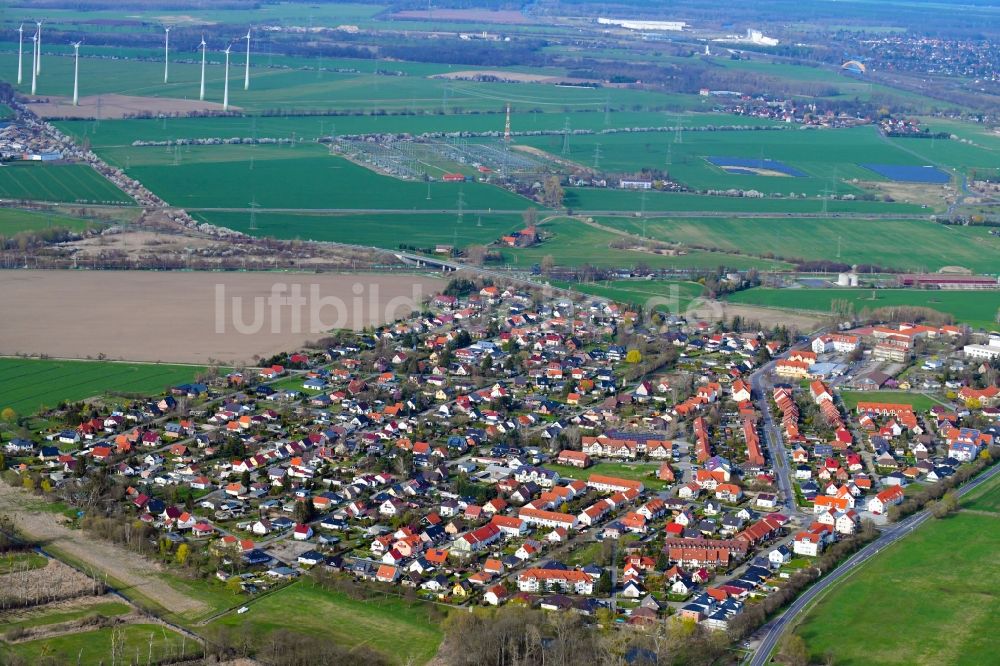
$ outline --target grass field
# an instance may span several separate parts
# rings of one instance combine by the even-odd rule
[[[23,231],[39,231],[52,228],[63,228],[75,231],[81,231],[97,224],[95,221],[54,213],[4,208],[0,208],[0,236],[8,237]]]
[[[647,488],[658,490],[665,488],[668,484],[656,478],[656,474],[659,469],[659,463],[632,464],[616,462],[597,462],[590,467],[585,469],[555,464],[546,464],[545,467],[554,470],[562,476],[586,481],[591,474],[599,474],[634,480],[642,481]]]
[[[558,218],[543,225],[542,229],[553,237],[534,247],[518,249],[503,248],[505,262],[525,267],[541,262],[545,256],[552,256],[556,264],[562,266],[577,266],[588,264],[598,267],[633,267],[642,264],[652,268],[714,268],[724,266],[735,270],[753,267],[764,269],[790,268],[789,264],[779,261],[714,252],[692,251],[680,256],[668,256],[626,249],[616,249],[608,246],[620,236],[570,218]]]
[[[24,571],[26,566],[28,570],[43,568],[48,564],[48,560],[43,556],[34,552],[12,552],[6,554],[0,555],[0,575],[6,574],[15,571]]]
[[[916,412],[925,412],[935,405],[940,404],[925,394],[896,391],[853,391],[841,390],[839,393],[846,409],[853,412],[859,402],[878,402],[896,404],[911,404]]]
[[[953,315],[956,320],[980,328],[997,328],[995,317],[1000,306],[1000,291],[973,292],[969,291],[934,291],[903,289],[875,290],[875,300],[871,300],[873,290],[859,289],[784,289],[754,288],[728,296],[730,302],[826,312],[831,312],[831,303],[835,300],[846,300],[854,305],[856,313],[866,307],[870,309],[887,306],[922,306]]]
[[[1000,561],[994,556],[1000,546],[999,514],[983,515],[961,511],[947,519],[931,521],[886,550],[839,585],[810,610],[796,632],[806,640],[813,659],[824,660],[829,654],[838,665],[900,664],[976,666],[995,662],[995,644],[989,637],[1000,607],[995,591],[1000,582]],[[1000,481],[994,480],[980,497],[995,506],[1000,500]],[[962,506],[971,509],[978,500],[966,501]]]
[[[242,616],[232,613],[212,623],[225,626],[250,628],[251,634],[262,638],[271,632],[293,628],[297,631],[322,637],[345,647],[367,646],[384,654],[391,660],[401,664],[423,664],[430,660],[437,651],[443,635],[438,623],[428,613],[428,606],[419,602],[412,603],[393,597],[375,600],[354,600],[340,593],[327,591],[300,581],[248,605],[250,610]]]
[[[651,307],[664,311],[676,313],[684,311],[691,302],[702,294],[703,286],[695,282],[667,280],[614,280],[596,283],[552,283],[557,286],[609,299],[620,303],[641,306],[647,309]]]
[[[44,406],[53,407],[62,401],[74,401],[100,395],[106,392],[151,394],[160,392],[173,385],[190,381],[204,368],[193,366],[123,363],[103,361],[76,361],[0,358],[0,410],[9,407],[23,415],[32,414]]]
[[[0,199],[35,200],[68,203],[133,204],[131,199],[88,165],[78,164],[49,164],[23,162],[0,165]]]
[[[88,665],[106,664],[111,654],[113,628],[104,628],[23,642],[4,648],[25,660],[51,659],[53,663],[68,663]],[[180,660],[182,656],[197,657],[201,652],[200,646],[192,640],[186,640],[179,634],[158,624],[129,624],[120,628],[124,633],[124,657],[131,663],[156,663],[169,660]],[[133,655],[139,655],[133,662]]]
[[[256,235],[287,239],[306,239],[356,244],[395,249],[402,243],[422,248],[428,248],[440,243],[464,247],[474,244],[485,244],[495,241],[501,236],[523,226],[520,215],[476,214],[465,214],[461,223],[457,222],[457,214],[427,213],[361,215],[357,214],[331,215],[300,213],[260,213],[256,215],[256,231],[250,229],[250,213],[218,212],[203,212],[194,214],[200,220]],[[442,184],[438,191],[443,192],[450,186]]]
[[[656,218],[645,220],[622,217],[600,218],[600,223],[637,235],[645,234],[650,238],[700,247],[762,255],[769,253],[791,259],[840,261],[849,264],[870,264],[915,271],[935,271],[944,266],[963,266],[977,272],[992,272],[998,265],[994,258],[1000,251],[1000,238],[988,234],[986,229],[944,226],[928,220],[911,219],[889,220],[830,219],[785,217],[763,218],[732,217],[694,218]]]

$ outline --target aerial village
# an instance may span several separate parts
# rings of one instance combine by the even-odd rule
[[[356,333],[343,333],[253,368],[223,369],[147,400],[108,400],[62,409],[63,426],[2,444],[7,463],[30,490],[79,501],[80,519],[138,523],[150,550],[248,597],[320,570],[389,592],[457,605],[523,604],[634,625],[673,615],[723,630],[751,603],[772,594],[833,544],[892,520],[909,493],[960,473],[1000,436],[1000,390],[962,327],[895,324],[796,336],[782,329],[737,331],[668,313],[646,313],[600,300],[552,297],[490,282],[456,279],[411,319]],[[99,478],[102,495],[81,500],[79,489]]]

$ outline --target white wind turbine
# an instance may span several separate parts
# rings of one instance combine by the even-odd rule
[[[33,50],[32,57],[32,75],[31,94],[32,96],[36,95],[37,87],[37,69],[35,65],[37,61],[38,39],[37,33],[36,35],[32,35]]]
[[[40,76],[41,68],[41,33],[42,21],[36,21],[37,29],[37,43],[34,66],[36,74]]]
[[[164,83],[168,83],[169,67],[169,35],[171,28],[170,26],[164,26],[165,34],[165,39],[164,46],[165,50],[164,69]]]
[[[244,81],[244,90],[248,90],[250,81],[250,58],[251,36],[251,32],[252,28],[248,28],[248,32],[245,37],[247,42],[246,49],[245,78]]]
[[[74,49],[74,77],[73,100],[73,106],[78,106],[79,96],[79,87],[78,83],[79,67],[79,49],[82,42],[71,43]]]
[[[206,56],[206,43],[203,35],[199,46],[202,52],[201,67],[200,100],[204,102],[205,94],[205,78]]]
[[[225,64],[224,87],[223,107],[223,111],[228,111],[229,91],[229,71],[231,44],[226,47],[224,51],[225,55]]]
[[[19,36],[18,62],[17,85],[20,86],[23,80],[23,23],[18,28]]]

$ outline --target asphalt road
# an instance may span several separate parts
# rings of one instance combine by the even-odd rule
[[[878,538],[853,555],[799,596],[786,610],[783,614],[765,626],[766,632],[751,661],[749,666],[763,666],[769,662],[771,654],[787,627],[792,624],[808,605],[831,586],[876,555],[884,548],[902,539],[931,517],[927,509],[912,515],[884,530]],[[1000,464],[983,473],[957,490],[956,493],[960,498],[1000,473]]]

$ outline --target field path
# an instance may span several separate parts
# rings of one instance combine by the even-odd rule
[[[27,537],[40,542],[46,549],[64,553],[84,566],[109,574],[123,585],[119,590],[128,596],[130,589],[156,602],[172,613],[185,615],[196,614],[208,609],[203,602],[190,598],[167,584],[159,575],[162,570],[159,565],[111,543],[96,539],[79,530],[72,530],[64,524],[61,514],[31,509],[32,503],[36,501],[23,490],[0,483],[0,513],[12,516],[18,530]]]

